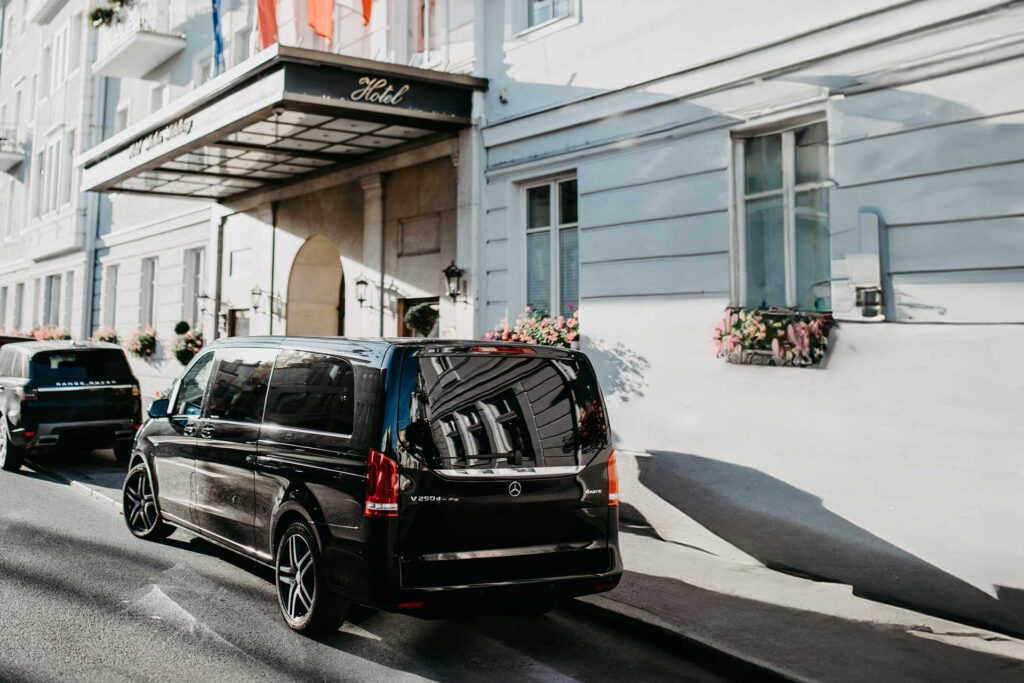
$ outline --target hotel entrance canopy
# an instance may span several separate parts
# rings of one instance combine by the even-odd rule
[[[77,161],[82,167],[82,191],[118,192],[225,200],[306,179],[442,137],[471,124],[472,91],[487,88],[484,79],[274,45],[83,154]]]

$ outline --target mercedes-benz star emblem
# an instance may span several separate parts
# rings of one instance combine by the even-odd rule
[[[518,481],[514,481],[510,483],[508,490],[510,496],[515,497],[519,496],[522,491],[522,486]]]

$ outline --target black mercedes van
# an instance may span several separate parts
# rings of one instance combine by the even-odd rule
[[[34,341],[4,344],[0,350],[0,467],[9,471],[18,471],[27,452],[63,446],[82,448],[112,448],[119,462],[128,462],[136,430],[141,426],[142,416],[139,384],[132,372],[123,351],[116,345],[103,343],[64,341]]]
[[[179,526],[274,568],[281,612],[291,629],[310,634],[338,629],[350,604],[423,616],[507,608],[541,613],[563,598],[610,590],[618,583],[623,568],[618,549],[618,480],[603,399],[591,365],[582,353],[562,349],[488,342],[250,337],[217,341],[192,361],[167,399],[156,401],[137,437],[123,496],[127,528],[139,538],[159,539]]]

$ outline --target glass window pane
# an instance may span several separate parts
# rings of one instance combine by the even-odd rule
[[[550,311],[551,279],[550,268],[551,264],[550,233],[545,231],[527,235],[527,305],[535,310]]]
[[[573,310],[579,306],[578,263],[578,232],[576,228],[569,228],[560,230],[560,264],[559,268],[560,286],[560,308],[559,313],[563,315],[570,315]]]
[[[225,349],[217,352],[218,361],[214,375],[205,413],[210,418],[252,423],[259,423],[262,419],[268,382],[270,378],[276,351],[267,349]]]
[[[751,308],[776,306],[781,307],[786,306],[783,200],[780,195],[746,202],[746,306]]]
[[[199,416],[201,412],[202,402],[209,380],[213,364],[214,353],[210,352],[200,357],[181,381],[172,415]]]
[[[799,130],[795,131],[795,160],[796,178],[795,183],[798,185],[811,182],[820,182],[826,180],[828,176],[828,144],[826,123],[821,122]]]
[[[322,354],[293,351],[282,351],[276,363],[266,407],[266,422],[285,426],[343,435],[352,434],[354,418],[354,372],[351,364],[345,360]]]
[[[554,0],[553,5],[553,15],[556,17],[563,17],[569,15],[571,8],[571,0]]]
[[[796,237],[796,266],[797,308],[801,310],[824,312],[831,311],[829,205],[828,191],[824,189],[798,193],[795,200],[796,219],[795,223]]]
[[[565,224],[578,223],[577,179],[559,182],[559,207],[560,211],[559,224]]]
[[[747,139],[744,144],[745,176],[745,194],[751,194],[772,190],[782,189],[782,175],[781,134]]]
[[[527,194],[527,210],[528,218],[527,227],[532,228],[545,227],[550,225],[551,217],[551,189],[549,185],[545,185],[528,189]]]

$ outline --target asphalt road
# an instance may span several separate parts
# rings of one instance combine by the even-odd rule
[[[107,506],[42,473],[24,469],[18,474],[0,472],[0,680],[27,681],[80,680],[399,680],[406,679],[516,681],[712,681],[750,679],[751,672],[710,652],[577,602],[538,618],[506,616],[430,621],[383,613],[369,614],[319,642],[292,633],[278,617],[271,572],[180,530],[163,544],[137,540],[124,529],[122,517]]]

